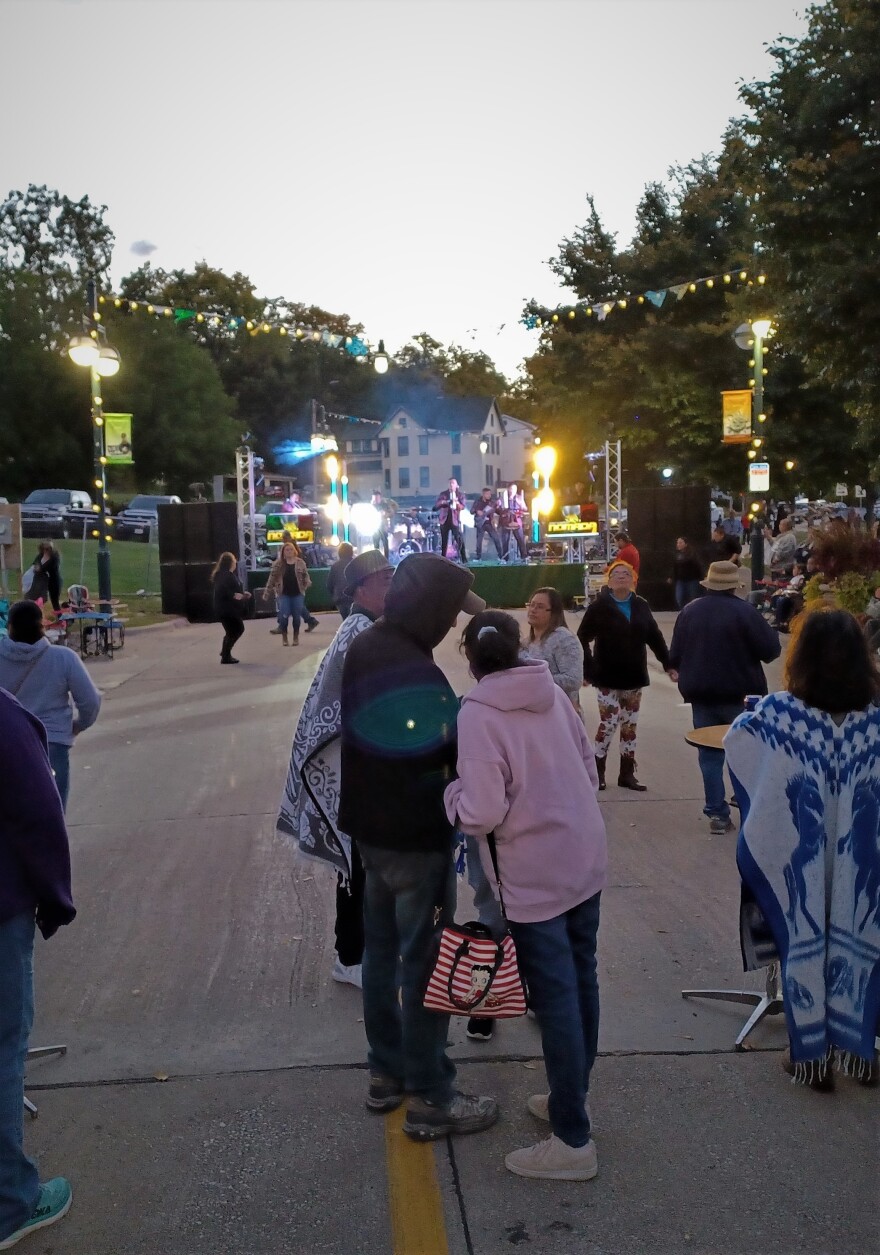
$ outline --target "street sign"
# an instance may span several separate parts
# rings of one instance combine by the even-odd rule
[[[768,492],[770,486],[769,463],[762,463],[754,462],[749,465],[749,492],[754,493]]]
[[[854,489],[854,494],[856,498],[860,500],[865,498],[866,494],[865,490],[862,486],[857,484]]]
[[[846,483],[836,483],[835,495],[840,498],[845,498],[848,494],[848,487]]]

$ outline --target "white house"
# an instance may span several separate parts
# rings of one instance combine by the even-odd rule
[[[441,397],[395,407],[378,429],[369,429],[354,437],[351,426],[337,436],[340,457],[345,459],[350,493],[366,500],[375,489],[400,502],[421,500],[432,504],[454,476],[470,500],[485,486],[503,485],[511,481],[530,483],[534,426],[501,413],[493,397]]]

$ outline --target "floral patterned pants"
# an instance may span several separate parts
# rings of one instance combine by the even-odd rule
[[[620,732],[620,752],[622,757],[634,758],[636,753],[637,722],[641,702],[642,692],[640,688],[625,690],[596,688],[600,721],[595,740],[595,755],[601,759],[607,756],[615,731],[619,724]]]

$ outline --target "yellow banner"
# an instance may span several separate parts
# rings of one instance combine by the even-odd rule
[[[752,436],[752,392],[748,389],[722,392],[722,443],[750,443]]]
[[[105,451],[107,464],[133,464],[132,445],[132,414],[104,413]]]
[[[586,522],[575,519],[567,519],[559,521],[553,521],[547,524],[547,534],[571,535],[594,534],[598,533],[598,524],[594,522]]]

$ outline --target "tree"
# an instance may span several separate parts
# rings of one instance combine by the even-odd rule
[[[784,297],[782,313],[787,335],[796,345],[810,380],[835,387],[850,413],[860,422],[862,447],[875,449],[880,429],[880,259],[876,245],[880,232],[880,120],[876,89],[880,78],[880,8],[875,0],[831,0],[808,9],[808,31],[801,40],[781,39],[769,50],[777,65],[769,80],[748,85],[741,94],[755,115],[748,126],[761,183],[760,210],[767,268]]]

